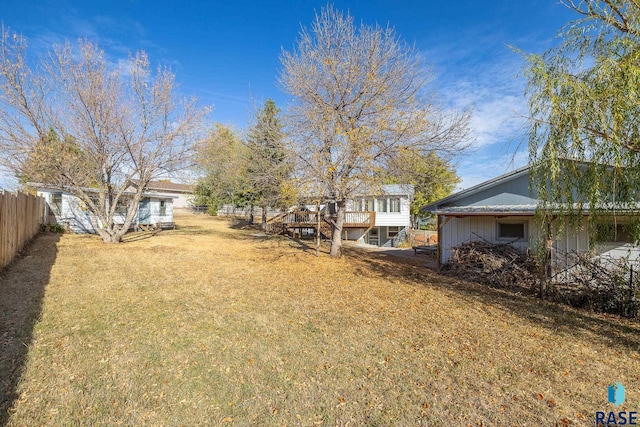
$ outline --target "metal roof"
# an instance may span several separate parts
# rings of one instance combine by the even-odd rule
[[[474,194],[487,190],[505,182],[512,180],[528,173],[530,167],[529,165],[519,168],[515,170],[491,179],[436,201],[424,206],[420,210],[423,212],[435,212],[440,210],[440,206],[444,205]],[[501,209],[504,206],[500,206]],[[497,205],[495,208],[498,209]]]
[[[508,205],[492,206],[486,205],[488,206],[459,206],[447,207],[431,211],[431,213],[456,216],[454,214],[475,215],[489,215],[487,214],[496,215],[504,214],[513,215],[534,215],[537,207],[536,205]]]

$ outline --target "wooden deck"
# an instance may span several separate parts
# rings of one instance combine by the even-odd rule
[[[325,212],[303,211],[293,211],[281,214],[269,220],[267,224],[267,231],[274,233],[286,233],[293,231],[304,229],[320,229],[320,233],[324,234],[326,238],[330,236],[332,221],[335,221],[335,216]],[[375,224],[375,212],[346,212],[343,226],[343,230],[350,228],[372,228]]]

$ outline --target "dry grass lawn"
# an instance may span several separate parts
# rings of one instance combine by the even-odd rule
[[[640,323],[584,312],[440,276],[414,262],[350,249],[342,260],[332,261],[325,252],[317,259],[313,251],[289,239],[257,237],[255,230],[230,227],[231,223],[206,216],[178,216],[179,228],[148,238],[133,235],[122,245],[103,245],[97,237],[74,235],[43,235],[31,246],[27,254],[2,273],[0,280],[0,337],[1,421],[11,426],[70,425],[267,425],[279,426],[414,425],[530,426],[551,425],[594,425],[594,411],[615,409],[607,401],[606,386],[617,381],[627,386],[627,402],[617,410],[640,410]]]

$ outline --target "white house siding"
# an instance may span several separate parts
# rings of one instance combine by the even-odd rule
[[[580,229],[570,227],[568,218],[565,217],[564,232],[560,234],[554,232],[553,238],[554,242],[553,246],[554,250],[561,253],[576,252],[583,253],[589,251],[589,238],[588,231],[586,226]]]
[[[150,216],[152,224],[157,224],[161,222],[173,222],[173,200],[169,198],[158,198],[150,197]],[[165,215],[160,215],[161,205],[161,201],[165,201]]]
[[[613,242],[605,242],[595,245],[595,251],[602,257],[606,257],[618,259],[621,258],[625,258],[632,262],[636,262],[640,261],[640,248],[631,243]]]
[[[397,226],[408,227],[411,225],[410,208],[410,201],[406,196],[400,198],[400,213],[382,212],[376,212],[375,226]]]
[[[380,212],[376,211],[375,225],[376,227],[385,226],[398,226],[407,227],[411,225],[410,208],[410,201],[407,195],[386,195],[373,198],[375,207],[377,207],[377,200],[386,199],[387,201],[386,205],[389,206],[389,199],[400,199],[400,212]],[[362,199],[357,197],[356,202],[349,200],[346,204],[346,211],[361,211],[364,209],[358,202]]]
[[[468,216],[464,217],[453,217],[445,224],[440,228],[441,263],[446,263],[451,259],[452,253],[452,249],[470,241],[485,240],[494,243],[503,243],[512,242],[511,245],[519,250],[526,251],[532,241],[531,234],[533,218],[528,216],[513,216],[496,218],[492,216]],[[513,239],[498,239],[498,222],[525,222],[525,239],[513,242]],[[441,216],[441,224],[446,220],[446,216]]]
[[[192,203],[191,202],[194,196],[189,194],[175,194],[174,197],[172,205],[174,209],[175,208],[181,209],[186,208],[192,205]]]
[[[90,213],[85,204],[78,198],[70,194],[54,189],[42,189],[37,191],[38,195],[44,197],[47,202],[47,207],[46,211],[48,215],[47,219],[48,223],[57,223],[69,228],[75,233],[84,233],[97,234],[94,224],[100,225],[100,221],[94,215]],[[147,221],[143,222],[149,224],[156,224],[160,222],[173,222],[173,198],[167,198],[149,197],[150,214]],[[116,214],[114,217],[114,224],[123,224],[125,219],[125,214]],[[53,204],[54,195],[62,193],[60,206],[56,208],[52,206]],[[160,201],[165,200],[165,215],[160,216]],[[137,215],[134,219],[134,224],[138,223]],[[56,215],[52,215],[55,210],[59,211]]]
[[[376,212],[375,226],[379,227],[386,226],[399,226],[406,227],[410,226],[410,216],[403,213],[388,213]]]
[[[173,222],[173,199],[164,197],[150,196],[152,197],[145,197],[140,201],[141,208],[138,215],[138,220],[140,224],[157,224],[161,222]],[[161,209],[161,202],[165,202],[165,210],[164,215],[160,215]]]
[[[76,233],[95,233],[96,231],[92,221],[98,222],[95,216],[88,211],[83,203],[76,197],[64,192],[52,190],[50,191],[42,190],[37,192],[38,195],[44,197],[47,202],[48,223],[57,223],[69,228]],[[54,195],[62,193],[60,206],[53,206],[54,202]],[[53,214],[57,211],[57,214]]]

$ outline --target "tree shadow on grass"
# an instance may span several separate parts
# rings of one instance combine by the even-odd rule
[[[195,225],[183,225],[185,226],[180,225],[174,230],[169,231],[172,235],[185,236],[189,236],[194,235],[192,236],[203,235],[215,235],[219,233],[219,232],[211,228]]]
[[[261,224],[258,222],[249,223],[248,219],[236,217],[230,217],[229,222],[230,220],[230,228],[238,230],[247,230],[262,231]]]
[[[357,251],[349,251],[348,256],[362,262],[367,274],[373,274],[382,277],[395,277],[413,285],[427,287],[450,292],[468,301],[470,305],[481,303],[512,313],[534,324],[538,324],[558,334],[576,335],[598,344],[628,349],[636,352],[640,351],[640,322],[637,318],[632,320],[610,315],[600,314],[574,308],[557,303],[543,301],[535,297],[510,290],[501,289],[439,274],[415,262],[394,257],[390,255]]]
[[[60,238],[60,234],[43,234],[38,237],[25,248],[20,256],[0,272],[0,427],[8,422],[12,405],[18,397],[17,386],[26,367],[29,349],[33,336],[33,329],[40,316],[46,286],[49,282],[51,269],[56,260],[57,252],[57,243]]]
[[[122,243],[126,243],[144,240],[151,238],[155,236],[162,231],[158,229],[159,230],[133,232],[125,234],[122,239]]]

